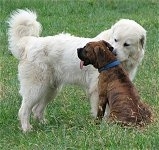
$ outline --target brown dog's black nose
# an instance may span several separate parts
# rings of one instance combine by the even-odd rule
[[[77,50],[78,54],[80,52],[82,48],[78,48]]]
[[[77,54],[80,59],[82,60],[83,58],[83,50],[82,52],[83,48],[78,48],[77,50]]]

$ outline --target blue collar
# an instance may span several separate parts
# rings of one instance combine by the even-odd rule
[[[107,70],[114,67],[119,65],[120,63],[120,61],[119,60],[115,60],[107,64],[103,67],[99,69],[98,68],[99,73],[105,70]]]

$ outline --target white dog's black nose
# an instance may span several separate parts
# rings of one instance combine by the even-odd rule
[[[117,50],[116,49],[112,49],[114,50],[112,51],[115,56],[117,55]]]

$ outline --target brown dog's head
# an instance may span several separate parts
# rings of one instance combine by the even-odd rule
[[[81,61],[80,67],[82,70],[83,65],[86,66],[90,64],[91,64],[96,68],[98,69],[102,67],[106,64],[110,62],[115,60],[116,59],[115,54],[112,53],[113,49],[113,48],[108,42],[101,40],[103,41],[94,42],[90,42],[86,44],[87,45],[82,48],[78,48],[77,50],[78,56],[79,57]]]

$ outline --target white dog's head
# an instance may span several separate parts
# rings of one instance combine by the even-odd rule
[[[144,50],[146,39],[146,30],[141,26],[139,24],[132,20],[126,19],[122,19],[119,21],[111,27],[111,35],[109,40],[110,44],[114,47],[114,51],[117,53],[117,57],[121,60],[119,61],[125,61],[131,58],[135,60],[139,63],[142,59],[144,55]]]
[[[117,58],[122,62],[124,68],[128,71],[130,79],[133,80],[135,76],[137,69],[138,66],[142,60],[144,56],[144,50],[146,42],[146,30],[140,25],[134,21],[132,20],[126,19],[122,19],[117,22],[108,30],[102,32],[95,38],[99,40],[104,40],[109,42],[114,48],[114,52],[117,54]]]

